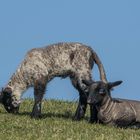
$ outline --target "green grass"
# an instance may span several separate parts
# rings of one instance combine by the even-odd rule
[[[72,117],[75,111],[77,104],[75,103],[60,101],[48,101],[44,100],[43,102],[42,115],[42,119],[37,120],[33,119],[30,118],[30,113],[32,109],[33,105],[33,101],[31,100],[25,100],[22,104],[20,108],[20,114],[16,115],[9,114],[4,110],[2,106],[0,106],[0,140],[54,140],[140,140],[140,130],[126,129],[117,128],[109,126],[105,126],[100,124],[89,124],[88,121],[89,113],[86,114],[85,119],[82,119],[84,120],[78,122],[72,121]]]

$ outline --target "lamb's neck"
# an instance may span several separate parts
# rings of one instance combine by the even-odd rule
[[[111,97],[107,96],[104,100],[100,105],[98,108],[100,109],[98,110],[104,110],[104,111],[108,110],[109,106],[111,105],[112,101]]]
[[[105,103],[98,107],[97,106],[98,112],[98,116],[100,121],[104,123],[108,123],[112,122],[114,111],[114,109],[116,105],[117,104],[113,102],[111,97],[109,97],[107,98]]]
[[[22,74],[23,73],[19,73],[17,70],[17,72],[13,74],[8,83],[6,87],[11,88],[12,92],[12,96],[13,95],[18,99],[20,99],[22,95],[22,94],[27,88],[27,83],[26,83]]]

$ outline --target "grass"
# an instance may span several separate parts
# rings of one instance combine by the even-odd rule
[[[30,113],[32,109],[33,105],[33,101],[31,100],[25,100],[22,104],[20,108],[20,113],[17,115],[9,114],[4,110],[2,106],[0,106],[0,140],[94,140],[140,140],[140,130],[126,129],[117,128],[109,126],[105,126],[100,124],[89,124],[88,121],[89,113],[86,114],[85,119],[82,119],[84,120],[78,122],[72,121],[72,117],[74,114],[77,105],[76,103],[60,101],[53,101],[55,100],[48,101],[44,100],[43,103],[42,114],[42,118],[38,120],[30,118]]]

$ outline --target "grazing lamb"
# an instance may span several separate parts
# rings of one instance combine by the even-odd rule
[[[92,79],[91,72],[94,62],[97,64],[100,72],[100,79],[105,82],[107,81],[106,78],[105,72],[102,64],[99,58],[95,52],[89,47],[85,45],[78,43],[60,43],[56,44],[50,45],[49,46],[42,48],[36,48],[29,51],[17,70],[13,75],[9,81],[6,87],[1,91],[0,98],[1,103],[2,103],[7,111],[7,112],[12,113],[17,113],[19,109],[20,101],[22,95],[29,87],[33,86],[34,88],[35,103],[31,114],[32,117],[39,117],[41,114],[41,102],[46,89],[47,83],[51,80],[56,77],[70,77],[71,80],[73,85],[79,92],[80,97],[78,106],[74,119],[76,120],[80,120],[84,115],[86,110],[87,102],[87,95],[89,94],[84,92],[88,89],[86,89],[86,85],[81,81],[84,80],[90,80]]]
[[[129,100],[123,99],[116,99],[111,97],[111,95],[110,90],[114,87],[119,85],[123,82],[122,81],[118,81],[110,83],[105,83],[101,81],[94,83],[96,82],[90,82],[84,81],[84,82],[88,87],[89,85],[89,94],[87,102],[90,104],[94,104],[96,106],[97,110],[97,117],[99,122],[104,124],[108,124],[121,127],[130,127],[134,128],[136,127],[140,127],[140,101]],[[93,90],[94,88],[94,92],[93,94]]]

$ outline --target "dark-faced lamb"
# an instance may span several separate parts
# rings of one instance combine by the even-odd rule
[[[112,125],[122,127],[140,127],[140,101],[128,100],[124,99],[120,99],[112,98],[111,95],[111,89],[116,86],[120,85],[123,82],[121,81],[112,82],[108,83],[105,83],[101,81],[97,82],[92,82],[84,81],[84,82],[89,88],[89,94],[87,102],[90,104],[95,105],[97,110],[97,119],[96,121],[100,123]],[[91,116],[94,117],[96,116]]]

